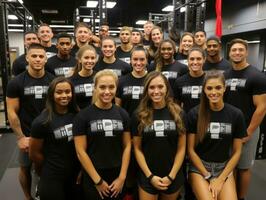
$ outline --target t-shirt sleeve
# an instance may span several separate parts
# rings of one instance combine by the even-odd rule
[[[131,118],[131,132],[132,136],[139,136],[138,130],[139,120],[137,118],[137,114],[138,113],[134,112]]]
[[[75,117],[73,121],[73,126],[72,130],[73,132],[73,136],[86,135],[87,131],[87,123],[83,117],[84,116],[85,116],[87,115],[83,112],[85,111],[80,111]]]
[[[235,129],[233,133],[233,138],[242,138],[246,136],[247,134],[246,130],[247,130],[245,121],[243,113],[239,110],[238,114],[237,112],[237,117],[235,119]]]
[[[20,91],[19,84],[16,78],[14,79],[9,82],[8,81],[7,90],[6,96],[10,98],[19,98],[20,96]]]
[[[119,79],[118,86],[116,94],[116,97],[121,98],[122,96],[122,82],[120,77]]]
[[[178,104],[181,100],[181,92],[179,86],[179,82],[177,78],[176,80],[173,87],[173,91],[175,100],[178,101]]]
[[[123,108],[119,107],[121,115],[123,120],[123,124],[124,130],[125,131],[129,132],[130,130],[130,119],[128,114]]]
[[[193,108],[193,110],[192,108],[186,116],[186,129],[187,133],[192,134],[196,134],[197,132],[197,114],[198,116],[196,109]]]
[[[44,121],[41,117],[41,116],[37,117],[32,123],[31,129],[30,133],[31,137],[39,139],[43,139],[47,136],[48,130],[48,126],[43,123]]]
[[[257,78],[252,78],[253,83],[251,84],[253,84],[252,91],[252,95],[258,95],[265,94],[266,92],[266,77],[263,73],[258,71],[256,76],[255,77]]]
[[[184,74],[188,73],[188,67],[185,65],[181,63],[180,64],[180,70],[179,77],[184,75]]]

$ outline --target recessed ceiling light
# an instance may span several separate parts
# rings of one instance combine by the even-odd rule
[[[98,4],[98,1],[87,1],[86,6],[86,7],[91,8],[96,8]]]
[[[111,9],[112,8],[116,5],[116,2],[109,2],[107,1],[106,3],[106,7]]]
[[[173,5],[169,5],[165,7],[161,10],[164,12],[169,12],[173,11],[174,7]]]
[[[135,23],[138,25],[143,25],[148,21],[146,20],[139,20]]]
[[[13,20],[18,20],[18,17],[15,15],[8,15],[8,19]]]

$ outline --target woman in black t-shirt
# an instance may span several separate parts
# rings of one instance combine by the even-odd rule
[[[166,78],[159,72],[152,72],[146,76],[144,87],[144,94],[137,111],[133,117],[131,127],[133,138],[135,156],[141,170],[139,178],[139,194],[140,200],[150,200],[159,198],[161,199],[176,200],[179,194],[180,189],[183,184],[184,180],[183,174],[181,168],[185,153],[186,138],[185,131],[181,114],[181,109],[170,97],[169,91],[170,87]]]
[[[158,47],[158,51],[155,54],[155,58],[153,66],[151,66],[151,70],[154,70],[162,72],[162,73],[168,80],[172,89],[173,89],[174,82],[176,78],[181,76],[187,73],[189,68],[185,65],[175,60],[174,57],[176,47],[175,43],[171,40],[170,39],[166,39],[161,42]]]
[[[116,98],[115,100],[117,105],[119,105],[123,107],[128,113],[129,113],[130,117],[139,104],[141,97],[143,93],[143,83],[145,78],[147,74],[147,55],[146,50],[142,47],[144,46],[135,46],[131,52],[131,56],[130,60],[132,68],[133,69],[131,73],[126,75],[119,78],[119,80]]]
[[[194,38],[193,34],[189,32],[186,32],[181,36],[180,43],[175,59],[180,62],[187,65],[187,57],[190,49],[193,47],[194,43]]]
[[[149,42],[151,40],[150,45],[148,48],[148,55],[149,55],[148,59],[149,63],[153,60],[154,60],[155,56],[155,54],[161,41],[163,40],[163,33],[161,28],[157,26],[154,26],[151,31],[150,36]]]
[[[41,200],[70,200],[77,199],[75,191],[77,177],[80,167],[75,151],[72,132],[72,125],[75,114],[78,112],[78,108],[75,102],[75,98],[73,90],[73,86],[69,80],[63,77],[58,77],[52,81],[48,89],[48,92],[45,110],[32,122],[30,145],[29,153],[37,172],[40,176],[39,190]]]
[[[242,145],[242,138],[246,136],[246,131],[243,113],[239,109],[223,102],[223,97],[225,90],[225,80],[223,74],[217,71],[209,71],[206,75],[203,84],[203,91],[201,98],[200,105],[190,110],[187,116],[188,150],[188,152],[191,163],[189,171],[189,179],[197,199],[202,200],[209,200],[216,199],[225,200],[229,199],[233,200],[237,200],[237,198],[233,171],[240,157]]]
[[[98,59],[98,56],[96,52],[95,48],[89,45],[83,45],[78,51],[76,55],[77,57],[77,64],[74,70],[74,74],[70,77],[71,82],[74,84],[75,92],[78,106],[82,109],[86,107],[91,104],[91,101],[94,87],[93,80],[95,73],[93,69]]]
[[[121,194],[126,176],[129,163],[131,146],[131,141],[129,129],[129,118],[126,111],[112,103],[112,102],[115,97],[117,86],[117,76],[112,70],[104,70],[97,73],[94,78],[94,90],[92,102],[93,104],[79,112],[74,121],[73,130],[75,145],[78,157],[83,167],[83,187],[86,199],[91,199],[95,200],[102,199],[123,199]]]

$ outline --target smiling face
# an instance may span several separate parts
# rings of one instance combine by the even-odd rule
[[[50,42],[53,36],[53,33],[50,27],[48,26],[41,26],[40,28],[39,26],[38,32],[38,36],[40,40],[47,43],[48,42]]]
[[[161,55],[164,60],[169,60],[173,59],[173,58],[175,51],[174,47],[173,46],[170,42],[164,42],[161,44],[160,53]]]
[[[218,108],[222,106],[223,104],[223,98],[225,90],[225,86],[223,82],[220,78],[212,78],[208,80],[207,80],[204,88],[204,92],[209,101],[210,106],[211,108],[215,107]]]
[[[151,32],[151,40],[152,40],[154,44],[158,46],[161,41],[162,41],[163,37],[163,36],[160,30],[158,29],[153,29]]]
[[[189,51],[193,46],[193,38],[189,35],[185,35],[182,39],[180,43],[180,45],[181,49],[185,51]]]
[[[67,109],[68,105],[72,99],[72,94],[71,85],[67,82],[61,82],[57,84],[55,88],[54,95],[55,108],[59,113],[64,110]]]
[[[88,50],[84,51],[84,52],[79,60],[79,62],[82,66],[82,69],[88,70],[88,71],[92,70],[95,65],[97,61],[97,56],[95,51],[91,50]]]
[[[91,30],[86,27],[81,27],[77,28],[77,29],[75,33],[76,41],[80,43],[86,43],[90,42],[91,38],[92,38],[92,34]]]
[[[215,40],[209,40],[207,43],[207,52],[208,56],[213,57],[219,55],[221,50],[221,45]]]
[[[146,55],[144,51],[138,50],[140,51],[134,51],[131,56],[131,64],[134,71],[139,74],[145,72],[147,63],[147,59]]]
[[[105,107],[112,104],[112,100],[114,99],[116,92],[117,87],[116,84],[114,77],[110,75],[104,75],[100,77],[99,77],[96,85],[94,91],[97,97],[96,103]]]
[[[151,100],[154,107],[163,107],[165,104],[165,99],[167,91],[167,87],[162,76],[158,76],[156,77],[150,81],[148,88],[148,95],[150,99]]]
[[[45,64],[47,61],[46,53],[44,49],[39,49],[35,48],[37,49],[32,49],[28,50],[26,57],[27,63],[28,61],[29,68],[34,71],[40,71],[44,69]]]
[[[246,62],[246,61],[248,54],[246,47],[245,48],[244,44],[239,43],[235,43],[230,49],[229,54],[229,56],[232,62],[236,64],[242,63]]]
[[[188,57],[188,66],[190,75],[194,76],[201,75],[203,72],[202,68],[205,61],[205,59],[202,54],[201,52],[194,50],[195,51],[191,51]]]
[[[104,56],[104,57],[111,58],[113,56],[114,56],[116,49],[116,47],[114,41],[113,41],[109,39],[106,39],[102,41],[102,45],[101,49]]]

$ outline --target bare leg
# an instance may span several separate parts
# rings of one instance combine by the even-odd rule
[[[170,194],[161,194],[160,196],[160,200],[176,200],[180,193],[180,191],[177,191],[177,192]]]
[[[226,181],[225,182],[223,186],[221,191],[218,196],[218,200],[229,200],[227,199],[233,200],[237,200],[236,188],[234,179],[233,175],[230,175]]]
[[[23,191],[26,199],[28,200],[32,199],[31,194],[31,171],[30,167],[22,167],[21,165],[19,173],[19,181]]]
[[[189,181],[192,187],[194,193],[197,199],[198,200],[213,200],[211,193],[209,190],[209,185],[208,181],[205,180],[200,174],[194,173],[190,173],[189,176]]]
[[[158,200],[158,195],[155,195],[148,193],[145,191],[140,187],[139,188],[139,200]]]
[[[246,197],[248,190],[251,178],[251,169],[237,169],[237,190],[238,198],[240,198],[241,199]]]

